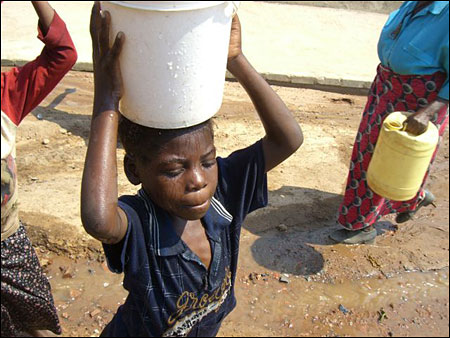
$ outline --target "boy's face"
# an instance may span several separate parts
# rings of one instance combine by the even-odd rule
[[[202,218],[206,213],[210,205],[210,200],[216,189],[218,177],[218,172],[216,160],[216,152],[210,130],[206,127],[197,131],[179,136],[167,142],[155,157],[150,160],[136,160],[136,173],[145,191],[156,204],[173,215],[186,220],[196,220]]]

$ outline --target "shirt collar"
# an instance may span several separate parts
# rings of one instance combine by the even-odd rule
[[[432,13],[436,15],[440,14],[445,8],[449,6],[449,2],[447,1],[434,1],[429,7],[428,5],[429,9],[428,10]]]
[[[428,14],[426,13],[431,13],[435,15],[439,15],[447,6],[448,8],[448,1],[435,1],[417,13],[415,16],[416,17],[422,16]],[[413,1],[412,9],[414,8],[416,1]]]
[[[162,256],[172,256],[180,254],[186,251],[187,247],[175,231],[172,225],[171,219],[168,213],[153,203],[147,193],[141,188],[137,194],[144,200],[149,217],[150,232],[152,232],[153,246],[157,255]],[[216,242],[220,242],[220,236],[223,229],[231,224],[233,218],[218,200],[213,197],[209,208],[206,214],[202,219],[207,234],[210,239]]]

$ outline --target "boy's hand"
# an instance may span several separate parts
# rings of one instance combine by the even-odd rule
[[[241,27],[239,19],[237,13],[233,18],[232,22],[230,38],[228,57],[228,66],[230,65],[231,61],[232,61],[242,54],[241,43]]]
[[[94,106],[94,112],[98,113],[107,110],[118,111],[118,105],[123,93],[123,87],[119,61],[119,56],[123,46],[125,38],[123,32],[119,32],[116,37],[112,48],[110,48],[109,39],[111,17],[108,11],[100,11],[100,4],[97,0],[92,9],[90,24],[90,31],[92,40],[93,56],[94,80],[95,87]]]

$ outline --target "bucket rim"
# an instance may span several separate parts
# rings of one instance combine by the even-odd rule
[[[165,11],[169,12],[194,10],[207,8],[217,6],[229,1],[152,1],[147,4],[143,1],[103,1],[110,3],[120,6],[135,9],[151,11]]]

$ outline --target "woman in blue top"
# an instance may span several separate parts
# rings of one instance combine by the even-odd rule
[[[367,184],[366,173],[375,147],[382,123],[386,116],[395,111],[408,111],[413,113],[407,120],[407,131],[418,135],[426,130],[429,120],[438,127],[441,137],[448,122],[448,110],[449,88],[448,78],[449,62],[449,1],[405,1],[401,7],[390,15],[381,33],[378,45],[378,52],[381,63],[378,67],[377,75],[371,87],[354,146],[344,199],[340,209],[338,222],[345,228],[333,232],[330,237],[335,241],[346,244],[372,243],[377,234],[374,224],[380,217],[392,213],[397,213],[397,224],[410,220],[419,208],[433,203],[435,197],[423,188],[428,172],[416,197],[409,201],[403,202],[388,200],[371,191]],[[436,154],[437,148],[430,163],[429,170]]]

